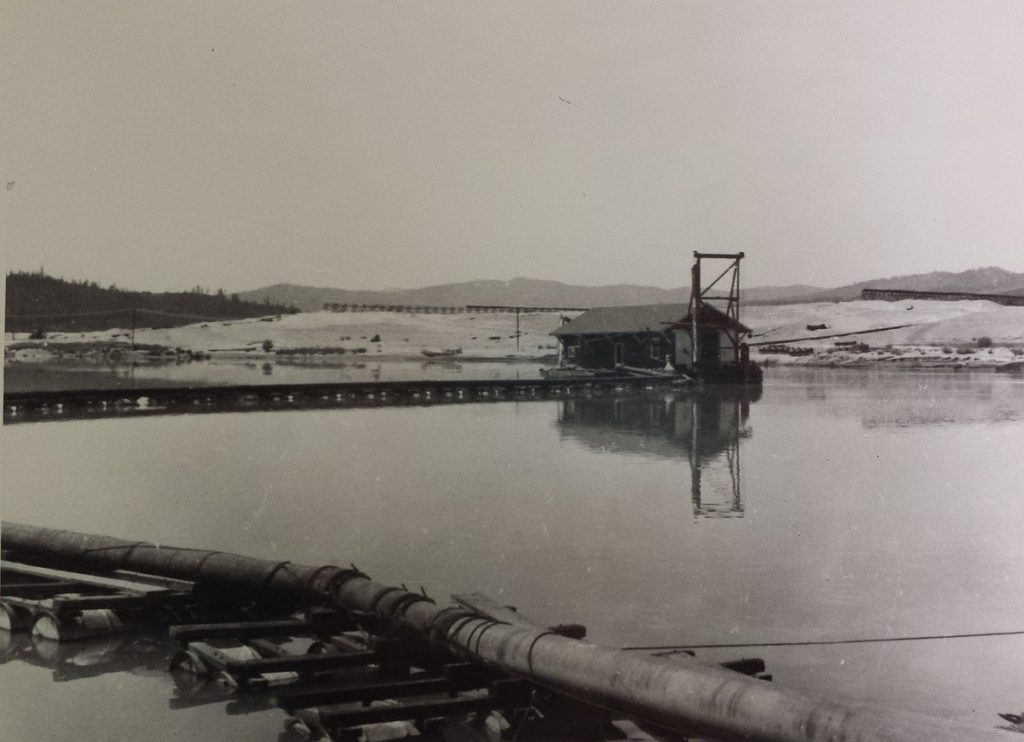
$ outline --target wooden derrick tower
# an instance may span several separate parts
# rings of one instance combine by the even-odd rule
[[[747,365],[746,347],[741,342],[743,330],[739,320],[740,304],[740,262],[745,256],[743,252],[726,254],[722,253],[702,253],[695,250],[688,314],[690,320],[691,352],[692,368],[699,369],[706,364],[702,342],[702,323],[709,314],[704,308],[710,307],[725,315],[726,323],[716,323],[722,331],[727,344],[731,346],[731,357],[738,360],[741,368]],[[725,268],[707,285],[703,284],[702,263],[707,260],[728,261]],[[728,283],[728,291],[711,292],[716,287]]]

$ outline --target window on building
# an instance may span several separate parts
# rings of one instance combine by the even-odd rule
[[[660,338],[655,337],[651,340],[650,347],[650,357],[653,359],[661,359],[661,345]]]

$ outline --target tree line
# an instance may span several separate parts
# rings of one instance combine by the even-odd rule
[[[94,281],[77,281],[54,277],[40,272],[9,272],[6,277],[5,332],[92,331],[134,325],[140,327],[171,327],[207,320],[211,321],[291,313],[298,312],[296,308],[272,303],[244,301],[236,294],[227,294],[221,289],[211,292],[199,285],[187,291],[158,293],[120,289],[115,284],[104,288]]]

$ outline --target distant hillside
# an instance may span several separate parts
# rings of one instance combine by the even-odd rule
[[[172,327],[204,320],[217,320],[289,313],[296,311],[286,306],[242,300],[238,295],[227,296],[222,292],[209,294],[197,289],[190,292],[158,293],[142,292],[100,287],[97,283],[67,281],[43,273],[8,273],[6,280],[5,332],[58,331],[87,331],[130,326],[133,320],[138,327]]]
[[[537,279],[516,278],[509,281],[484,280],[411,289],[373,291],[307,287],[290,284],[278,284],[257,290],[241,293],[239,297],[252,301],[267,301],[293,305],[305,311],[317,311],[326,303],[352,303],[452,306],[489,304],[516,306],[589,307],[688,302],[690,286],[669,289],[632,285],[584,286]],[[743,291],[742,299],[747,302],[779,301],[823,291],[822,287],[797,286],[756,288]]]
[[[796,303],[806,300],[806,297],[813,296],[827,290],[821,287],[799,284],[778,287],[758,287],[747,289],[741,289],[741,301],[747,304],[763,304]]]
[[[1016,273],[995,267],[988,267],[964,271],[959,273],[941,272],[908,275],[860,282],[810,295],[802,301],[841,301],[859,298],[861,290],[865,288],[886,289],[900,289],[918,291],[941,291],[998,294],[1024,294],[1024,273]]]

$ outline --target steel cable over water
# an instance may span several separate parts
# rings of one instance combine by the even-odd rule
[[[901,642],[1015,636],[1024,635],[1024,630],[1008,630],[1004,631],[992,631],[923,635],[857,638],[821,640],[766,641],[762,642],[677,644],[652,646],[633,646],[623,647],[623,651],[664,651],[700,649],[734,649],[747,648],[825,646],[859,644]]]

